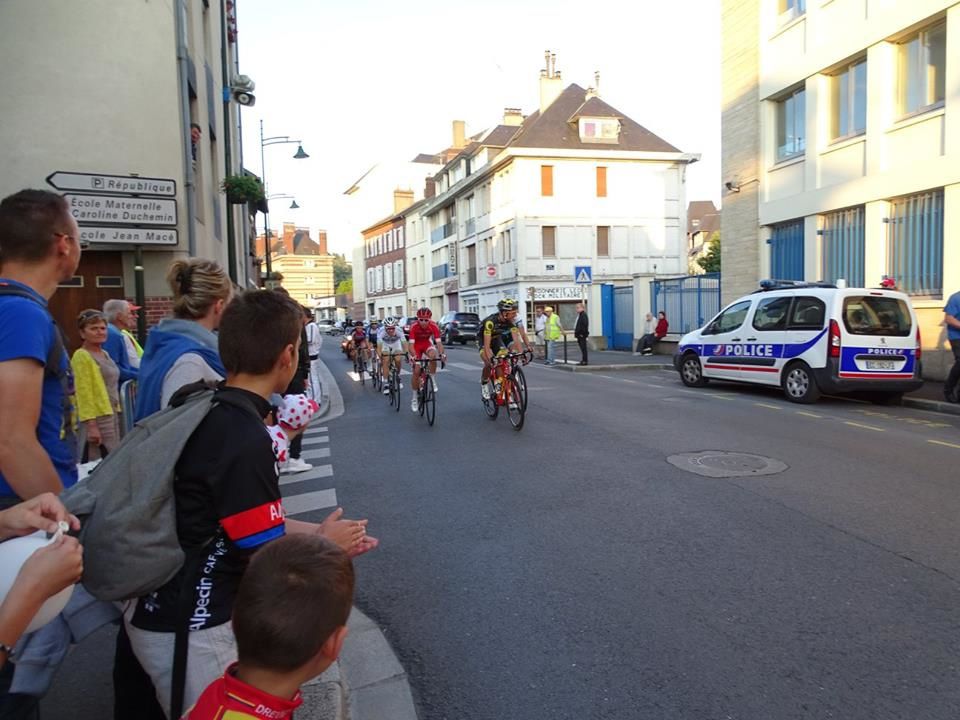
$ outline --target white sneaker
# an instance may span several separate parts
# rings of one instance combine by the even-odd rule
[[[385,386],[382,391],[382,394],[387,395],[389,395],[390,391],[389,387]]]
[[[491,400],[491,395],[490,388],[488,383],[481,383],[481,393],[484,400]]]
[[[298,473],[307,471],[312,469],[313,466],[299,458],[290,458],[285,464],[280,472],[287,473]]]
[[[419,412],[419,408],[418,399],[416,395],[414,395],[411,401],[411,411],[415,413]]]

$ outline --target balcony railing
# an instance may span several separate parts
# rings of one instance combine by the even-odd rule
[[[431,233],[431,243],[438,243],[454,234],[455,229],[455,225],[453,222],[449,222],[444,225],[434,229]]]
[[[465,226],[465,235],[469,236],[475,233],[476,229],[476,218],[471,218],[466,221]]]
[[[440,280],[446,278],[449,274],[449,264],[443,264],[441,265],[432,267],[432,281]]]

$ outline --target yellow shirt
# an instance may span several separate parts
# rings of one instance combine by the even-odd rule
[[[110,401],[102,374],[96,361],[87,351],[80,347],[72,357],[71,362],[75,383],[75,398],[80,423],[99,417],[113,415],[116,409],[112,407]]]

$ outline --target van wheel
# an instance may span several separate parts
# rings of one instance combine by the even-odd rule
[[[795,403],[808,404],[816,402],[819,398],[821,393],[811,370],[805,362],[796,362],[788,367],[783,375],[782,386],[787,399]]]
[[[699,357],[694,353],[690,352],[682,357],[680,369],[680,376],[683,383],[689,387],[703,387],[708,383],[708,379],[703,376],[702,368]]]

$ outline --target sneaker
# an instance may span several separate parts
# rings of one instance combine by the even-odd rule
[[[382,391],[382,394],[387,395],[391,394],[390,393],[390,391],[389,387],[385,386]]]
[[[418,400],[416,395],[414,395],[411,401],[411,411],[415,413],[419,412],[419,407]]]
[[[312,469],[313,466],[299,458],[290,458],[283,466],[281,470],[282,473],[298,473],[307,471]]]
[[[481,383],[481,393],[484,400],[489,401],[491,398],[490,388],[488,383]]]

